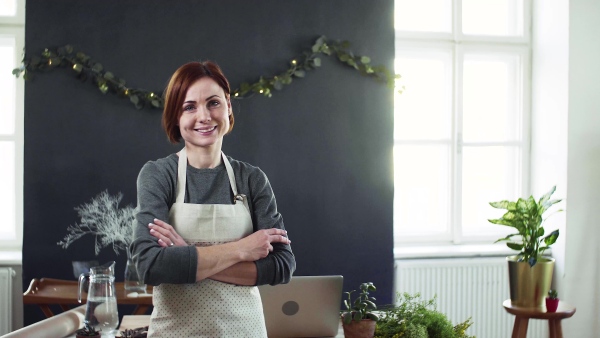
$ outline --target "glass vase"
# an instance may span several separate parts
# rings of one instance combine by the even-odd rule
[[[144,293],[146,292],[146,285],[142,283],[141,279],[139,277],[136,265],[132,260],[130,255],[128,255],[125,270],[124,286],[125,290],[129,293],[133,292]]]

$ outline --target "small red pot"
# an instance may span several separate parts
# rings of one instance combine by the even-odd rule
[[[559,299],[557,298],[555,299],[547,298],[545,299],[547,312],[556,312],[559,303]]]

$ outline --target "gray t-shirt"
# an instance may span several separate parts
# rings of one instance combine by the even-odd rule
[[[165,250],[159,245],[156,238],[149,233],[148,225],[155,218],[168,222],[169,211],[176,198],[178,154],[172,154],[164,158],[148,162],[142,167],[137,180],[138,201],[135,215],[134,238],[130,249],[144,283],[151,285],[158,285],[162,283],[178,284],[195,282],[198,257],[194,246],[175,247]],[[228,157],[233,169],[238,192],[247,196],[254,230],[274,228],[284,229],[283,219],[277,208],[274,194],[267,177],[259,168]],[[185,203],[206,204],[233,204],[233,195],[225,167],[222,162],[218,167],[209,169],[197,169],[188,164]],[[274,243],[272,252],[266,257],[255,262],[257,269],[257,285],[288,283],[295,269],[295,259],[289,244]]]

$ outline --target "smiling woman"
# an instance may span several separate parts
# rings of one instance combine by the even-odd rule
[[[266,331],[258,285],[288,283],[295,269],[295,261],[281,216],[277,210],[274,195],[266,175],[258,168],[224,155],[221,150],[224,136],[232,130],[234,119],[230,101],[230,86],[220,68],[214,62],[191,62],[180,67],[171,78],[165,94],[165,106],[162,122],[171,143],[184,141],[185,147],[177,154],[146,163],[138,175],[138,202],[132,250],[141,277],[145,283],[154,285],[154,306],[148,337],[176,336],[223,336],[266,337]]]

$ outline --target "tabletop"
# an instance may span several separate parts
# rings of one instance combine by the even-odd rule
[[[150,322],[150,315],[125,315],[122,319],[119,329],[120,332],[126,329],[134,329],[146,326],[148,326]],[[344,334],[342,326],[340,320],[340,324],[337,335],[332,338],[344,338]]]
[[[78,281],[54,279],[50,278],[39,279],[33,279],[30,284],[28,289],[23,295],[23,304],[36,304],[40,306],[48,318],[54,315],[48,305],[59,304],[63,310],[68,310],[67,305],[76,305],[80,304],[78,300]],[[145,314],[149,307],[152,306],[152,296],[153,286],[147,286],[146,293],[130,292],[124,289],[124,282],[115,282],[115,291],[118,304],[138,305],[133,314]],[[87,294],[85,291],[82,295],[82,303],[87,302]]]
[[[24,294],[23,300],[25,304],[79,304],[78,299],[78,281],[64,280],[48,278],[43,278],[39,280],[35,279],[32,280],[28,289]],[[147,286],[146,294],[132,293],[125,290],[123,282],[115,282],[115,290],[118,304],[130,304],[137,305],[141,304],[148,305],[152,305],[152,286]],[[82,303],[87,300],[87,294],[85,291],[82,295]]]
[[[535,319],[563,319],[571,317],[575,313],[576,309],[575,307],[561,300],[556,311],[554,312],[548,312],[545,307],[537,308],[526,308],[512,305],[511,299],[508,299],[503,302],[503,305],[506,311],[514,315]]]

